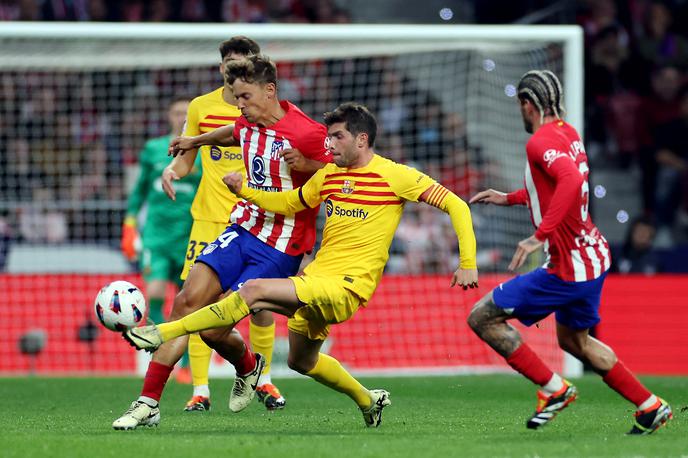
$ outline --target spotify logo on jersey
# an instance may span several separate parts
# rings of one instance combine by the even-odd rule
[[[210,150],[210,156],[212,160],[217,161],[221,159],[222,157],[222,152],[219,147],[215,146],[212,146]]]
[[[218,146],[212,146],[210,150],[210,158],[215,161],[218,161],[222,159],[235,160],[242,160],[242,153],[233,153],[228,150],[222,151]]]
[[[326,203],[326,213],[328,217],[332,216],[333,210],[333,204],[331,200],[329,199],[327,199],[325,203]]]

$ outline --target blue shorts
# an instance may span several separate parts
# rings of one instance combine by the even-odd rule
[[[511,311],[512,316],[519,319],[524,325],[529,326],[545,318],[555,312],[556,322],[575,330],[590,329],[600,322],[600,318],[598,312],[602,287],[606,276],[606,272],[596,279],[584,282],[571,282],[565,281],[543,268],[539,268],[531,272],[516,277],[500,285],[493,290],[493,301],[498,307]]]
[[[213,242],[206,247],[196,260],[207,265],[214,270],[218,277],[224,291],[232,290],[237,291],[243,283],[251,279],[262,278],[285,278],[297,274],[303,255],[295,256],[288,255],[266,244],[238,225],[234,224],[230,226]]]

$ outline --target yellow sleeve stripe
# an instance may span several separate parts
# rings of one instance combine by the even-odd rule
[[[449,192],[446,188],[438,184],[432,185],[432,189],[426,201],[429,204],[436,207],[440,206],[444,198]]]

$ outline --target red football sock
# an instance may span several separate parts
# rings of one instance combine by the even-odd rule
[[[537,385],[543,386],[548,383],[554,374],[532,350],[527,344],[522,343],[513,353],[506,358],[507,363],[513,368]]]
[[[611,388],[616,391],[622,396],[637,406],[639,406],[653,394],[626,368],[626,366],[619,360],[603,378],[603,381]]]
[[[151,361],[145,376],[141,396],[145,396],[159,401],[160,399],[166,383],[172,371],[174,366],[169,366],[152,361]]]
[[[255,354],[245,345],[245,350],[243,354],[238,361],[232,363],[234,364],[236,371],[236,373],[240,375],[244,375],[248,374],[253,371],[256,365],[256,361]]]

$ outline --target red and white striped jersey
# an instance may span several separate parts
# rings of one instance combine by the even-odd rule
[[[313,174],[292,171],[280,156],[282,149],[297,148],[305,157],[323,162],[331,162],[332,158],[327,146],[328,140],[326,127],[305,115],[298,107],[287,101],[279,101],[286,115],[268,129],[249,122],[242,115],[235,124],[234,137],[240,142],[247,175],[247,185],[252,188],[275,192],[292,190],[304,184]],[[319,208],[307,209],[292,216],[286,216],[267,211],[241,198],[231,212],[230,221],[239,225],[270,246],[289,255],[299,255],[312,249],[315,241],[315,221]]]
[[[589,171],[586,153],[579,135],[571,125],[562,121],[554,121],[544,125],[531,137],[526,146],[527,158],[525,173],[525,188],[507,195],[509,204],[528,204],[533,224],[536,228],[535,237],[544,243],[547,260],[545,266],[549,272],[556,275],[563,280],[581,282],[595,279],[609,269],[611,261],[608,243],[593,222],[588,212],[589,192],[588,177]]]

